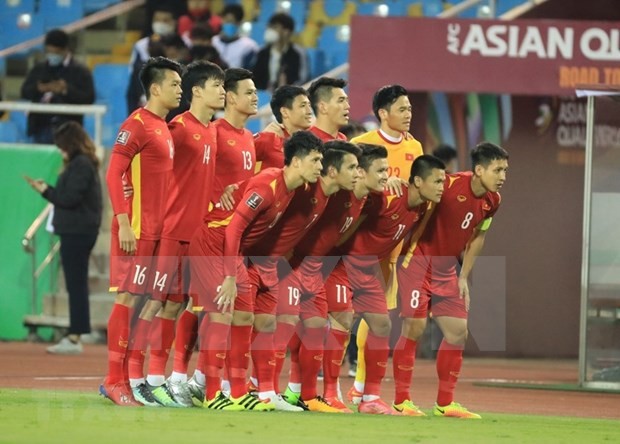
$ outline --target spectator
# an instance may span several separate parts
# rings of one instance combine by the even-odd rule
[[[229,4],[224,9],[222,13],[223,24],[220,34],[213,38],[213,45],[217,50],[224,61],[228,64],[230,68],[240,68],[251,69],[255,63],[256,55],[259,48],[257,43],[252,39],[246,36],[240,36],[239,32],[244,13],[242,7],[237,4]]]
[[[294,19],[286,13],[276,13],[269,19],[268,26],[265,32],[264,39],[266,44],[258,53],[256,63],[253,70],[256,87],[263,90],[273,90],[282,85],[302,84],[308,80],[308,66],[305,51],[299,46],[292,44],[291,40],[294,32],[295,24]]]
[[[457,153],[455,149],[451,146],[446,144],[439,144],[434,150],[432,154],[436,157],[440,159],[445,164],[446,168],[445,170],[448,174],[458,172],[457,157]]]
[[[168,36],[174,35],[176,31],[176,17],[172,9],[164,4],[156,7],[154,11],[151,26],[152,30],[152,34],[137,41],[133,48],[129,65],[130,69],[128,89],[126,93],[127,103],[127,113],[129,114],[147,102],[138,77],[141,68],[150,57],[164,56],[164,49],[161,40]]]
[[[184,65],[188,64],[191,60],[189,49],[182,38],[178,34],[173,34],[165,37],[161,39],[161,43],[163,48],[164,57],[172,60]]]
[[[191,43],[190,50],[190,54],[192,61],[199,60],[205,60],[216,64],[223,69],[228,69],[228,65],[221,58],[219,53],[212,44],[212,40],[214,35],[212,29],[207,25],[198,24],[194,26],[190,32],[190,39]]]
[[[180,17],[178,24],[178,33],[187,43],[190,39],[191,30],[197,25],[208,25],[212,31],[217,34],[221,31],[222,21],[221,17],[210,12],[210,0],[187,0],[187,6],[188,14]]]
[[[349,121],[348,124],[340,128],[340,132],[346,136],[347,140],[351,140],[354,138],[366,133],[367,131],[363,124],[355,121]]]
[[[21,88],[21,97],[36,103],[71,104],[93,104],[95,97],[93,78],[88,68],[75,60],[69,48],[69,35],[60,29],[53,29],[46,34],[44,43],[46,60],[35,65],[28,74]],[[82,124],[83,120],[83,115],[65,115],[30,113],[28,117],[28,135],[33,137],[35,143],[49,144],[53,142],[53,129],[69,119]]]
[[[90,254],[96,242],[102,217],[102,193],[98,171],[99,161],[95,154],[95,146],[84,130],[77,122],[70,121],[63,124],[55,130],[53,137],[64,159],[64,168],[59,176],[55,187],[50,186],[40,179],[36,180],[26,177],[29,184],[54,206],[53,222],[54,232],[60,236],[60,253],[69,299],[69,313],[70,323],[68,335],[57,344],[46,349],[49,353],[60,354],[80,354],[83,349],[80,340],[81,335],[90,333],[89,293],[88,284],[88,267]]]

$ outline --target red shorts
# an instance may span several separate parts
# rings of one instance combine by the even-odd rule
[[[327,298],[322,273],[305,274],[300,268],[290,272],[284,279],[281,279],[279,303],[278,306],[278,315],[283,314],[300,315],[304,319],[315,317],[327,318],[328,311]]]
[[[189,292],[195,309],[207,312],[219,312],[217,304],[214,300],[224,279],[224,259],[223,254],[224,242],[223,229],[209,229],[205,227],[197,231],[189,245],[189,260],[191,277]],[[237,297],[234,303],[234,310],[239,311],[253,312],[254,308],[249,286],[247,270],[240,256],[237,263]]]
[[[275,316],[277,313],[279,289],[278,268],[278,264],[279,258],[271,257],[250,258],[251,263],[248,267],[248,274],[250,287],[250,291],[254,301],[254,314],[270,314]]]
[[[327,278],[324,287],[326,294],[328,312],[353,312],[352,299],[353,292],[343,263],[344,262],[340,261]]]
[[[137,250],[133,255],[129,255],[120,248],[118,237],[118,233],[112,230],[111,237],[110,260],[110,291],[121,293],[125,292],[137,295],[142,295],[151,294],[153,285],[153,268],[158,250],[159,240],[148,240],[140,239],[136,240]]]
[[[180,241],[169,239],[162,239],[159,244],[158,255],[156,259],[155,274],[152,298],[164,302],[168,300],[172,302],[182,303],[186,300],[189,287],[189,263],[186,259],[189,249],[189,242]]]
[[[325,286],[327,294],[329,312],[344,312],[353,310],[357,313],[387,314],[388,312],[385,294],[385,288],[379,264],[375,267],[369,268],[359,268],[349,264],[345,265],[346,260],[342,260],[327,279]]]
[[[467,313],[464,300],[459,297],[458,278],[455,270],[448,274],[442,273],[440,277],[434,275],[431,264],[432,260],[422,256],[413,256],[406,268],[399,264],[397,273],[400,301],[400,316],[404,318],[427,318],[430,309],[434,317],[444,316],[467,319]]]

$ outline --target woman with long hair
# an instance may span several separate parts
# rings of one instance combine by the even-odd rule
[[[46,349],[49,353],[62,354],[77,354],[82,352],[82,346],[79,335],[90,333],[89,293],[88,282],[88,267],[90,254],[96,242],[102,217],[102,195],[100,179],[98,174],[99,160],[96,155],[94,143],[78,122],[70,121],[58,127],[54,133],[54,142],[58,147],[64,160],[64,167],[54,187],[41,180],[26,178],[30,185],[46,199],[54,205],[52,224],[55,232],[60,238],[60,254],[69,300],[70,324],[68,334],[57,344]]]

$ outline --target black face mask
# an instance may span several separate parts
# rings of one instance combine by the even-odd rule
[[[210,60],[214,59],[217,55],[217,50],[213,47],[209,45],[194,45],[190,50],[190,54],[193,60]]]

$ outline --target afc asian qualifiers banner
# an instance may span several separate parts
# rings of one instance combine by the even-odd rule
[[[413,18],[383,18],[356,16],[353,20],[350,58],[352,90],[375,88],[386,83],[399,83],[413,91],[504,93],[532,95],[573,95],[576,86],[582,84],[620,86],[620,22],[606,22],[542,20],[514,20],[510,21]]]

